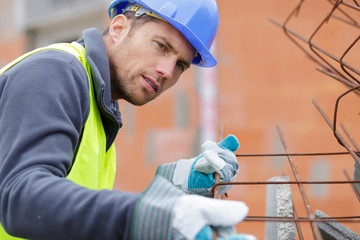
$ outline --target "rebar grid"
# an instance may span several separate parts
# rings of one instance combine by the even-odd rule
[[[317,70],[329,77],[343,84],[350,89],[346,91],[337,98],[334,108],[333,122],[330,120],[317,102],[313,100],[314,105],[328,125],[339,144],[347,150],[343,152],[303,153],[291,153],[289,150],[281,129],[277,126],[277,132],[281,140],[285,153],[275,154],[237,154],[237,158],[246,157],[276,157],[280,156],[287,157],[295,181],[267,181],[219,182],[218,175],[216,183],[211,190],[213,198],[225,198],[218,193],[218,187],[222,185],[255,185],[284,184],[297,185],[304,205],[307,213],[307,217],[299,217],[293,203],[293,217],[255,216],[248,216],[244,221],[294,222],[299,239],[304,239],[302,231],[299,222],[309,222],[314,239],[323,239],[316,222],[343,222],[360,223],[360,216],[315,217],[307,195],[303,185],[310,184],[347,184],[351,185],[353,191],[356,198],[360,203],[360,194],[354,184],[359,184],[360,180],[352,180],[348,173],[344,170],[346,181],[307,181],[301,180],[295,164],[292,157],[311,156],[350,155],[356,163],[360,165],[360,148],[350,133],[342,123],[339,124],[347,139],[347,141],[342,135],[337,128],[338,112],[341,100],[350,93],[354,93],[360,97],[360,70],[351,63],[349,63],[347,58],[350,52],[355,53],[355,47],[359,48],[360,42],[360,37],[359,33],[360,25],[360,4],[355,0],[350,1],[338,0],[325,0],[323,1],[331,7],[328,13],[320,22],[313,32],[306,38],[289,27],[289,23],[295,19],[299,18],[299,14],[304,4],[305,0],[300,0],[282,24],[271,18],[269,20],[282,28],[286,36],[312,61],[318,66]],[[349,45],[345,46],[343,51],[340,55],[333,53],[316,43],[316,39],[322,32],[326,31],[326,26],[329,22],[335,20],[351,28],[356,35]]]
[[[360,164],[359,154],[358,153],[360,149],[352,137],[343,124],[339,124],[353,146],[352,148],[341,135],[337,129],[337,120],[340,101],[347,95],[354,92],[358,94],[360,93],[360,70],[348,63],[344,61],[349,52],[354,50],[355,45],[359,45],[360,35],[359,36],[360,22],[360,8],[359,3],[355,0],[350,1],[338,0],[326,0],[331,6],[330,11],[311,34],[308,39],[295,32],[288,27],[290,21],[297,17],[305,1],[306,0],[300,0],[299,2],[286,19],[282,25],[277,20],[269,19],[274,23],[281,27],[288,38],[307,55],[306,56],[320,66],[319,71],[336,80],[342,83],[351,89],[346,91],[337,98],[334,110],[333,122],[331,122],[319,105],[314,99],[313,103],[332,130],[333,134],[341,146],[346,147],[347,152],[351,154],[357,164]],[[344,51],[339,57],[315,43],[315,37],[319,35],[321,31],[327,31],[325,26],[332,18],[338,20],[344,24],[355,28],[356,37],[349,45],[344,47]],[[306,44],[309,50],[302,45],[299,40]],[[329,59],[338,64],[338,66],[330,62]]]
[[[327,184],[334,185],[344,185],[349,184],[353,187],[353,184],[360,184],[360,180],[351,180],[347,172],[344,169],[344,174],[347,180],[345,181],[309,181],[301,180],[297,171],[297,167],[291,157],[292,156],[302,157],[303,156],[342,155],[346,154],[348,155],[352,154],[348,152],[306,153],[290,153],[288,149],[280,128],[277,126],[278,133],[281,138],[286,153],[274,154],[236,154],[236,158],[251,157],[262,157],[267,156],[271,157],[284,156],[288,157],[289,163],[294,174],[295,181],[251,181],[221,182],[218,173],[216,176],[216,182],[211,190],[212,198],[223,199],[227,196],[218,193],[219,186],[226,185],[238,186],[243,185],[277,185],[282,184],[297,185],[305,207],[307,212],[307,217],[298,216],[294,203],[293,206],[293,217],[261,216],[247,216],[244,221],[255,222],[293,222],[295,225],[299,239],[304,239],[302,230],[299,223],[308,223],[310,224],[314,239],[323,239],[316,224],[316,223],[321,222],[356,223],[360,223],[360,215],[348,216],[324,217],[315,217],[309,200],[305,191],[302,185],[323,185]],[[359,193],[354,186],[352,190],[360,203]]]

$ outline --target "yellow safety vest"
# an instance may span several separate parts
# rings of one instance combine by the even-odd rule
[[[88,76],[90,103],[90,110],[89,115],[84,127],[81,141],[77,151],[73,165],[70,172],[67,177],[69,179],[75,183],[90,189],[112,189],[114,182],[116,170],[116,153],[114,143],[106,152],[106,137],[99,111],[97,105],[94,92],[90,67],[86,59],[84,47],[76,42],[70,43],[72,44],[66,43],[54,44],[47,47],[37,49],[26,54],[16,59],[0,70],[0,75],[20,61],[29,56],[37,52],[47,49],[53,49],[60,50],[71,53],[79,59],[86,70]],[[0,224],[0,240],[11,240],[20,239],[8,235]]]

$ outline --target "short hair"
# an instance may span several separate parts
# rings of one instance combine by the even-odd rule
[[[139,16],[135,16],[135,12],[129,11],[127,11],[121,14],[125,15],[131,22],[130,25],[129,37],[130,36],[132,35],[134,30],[138,27],[145,24],[145,23],[153,21],[163,21],[161,20],[156,18],[145,14]],[[107,28],[103,33],[103,35],[107,35],[109,31],[109,27],[107,27]]]

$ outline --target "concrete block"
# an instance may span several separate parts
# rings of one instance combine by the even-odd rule
[[[360,235],[352,231],[343,225],[337,222],[318,222],[316,223],[319,228],[321,234],[323,238],[323,240],[360,240]],[[316,210],[314,215],[316,216],[314,217],[330,217],[327,215],[320,210]]]
[[[293,217],[293,207],[291,189],[289,184],[272,184],[267,186],[266,211],[266,216],[289,217]],[[291,222],[272,222],[268,221],[265,225],[265,240],[295,240],[296,236],[295,225]],[[285,176],[279,177],[273,177],[267,181],[289,181],[289,177]]]

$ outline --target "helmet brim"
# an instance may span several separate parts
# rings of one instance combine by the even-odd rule
[[[182,33],[182,34],[197,51],[198,52],[198,56],[194,58],[192,63],[199,66],[204,67],[212,67],[218,64],[216,60],[209,50],[192,31],[188,28],[182,24],[173,19],[154,11],[155,12],[167,21],[179,31]]]

